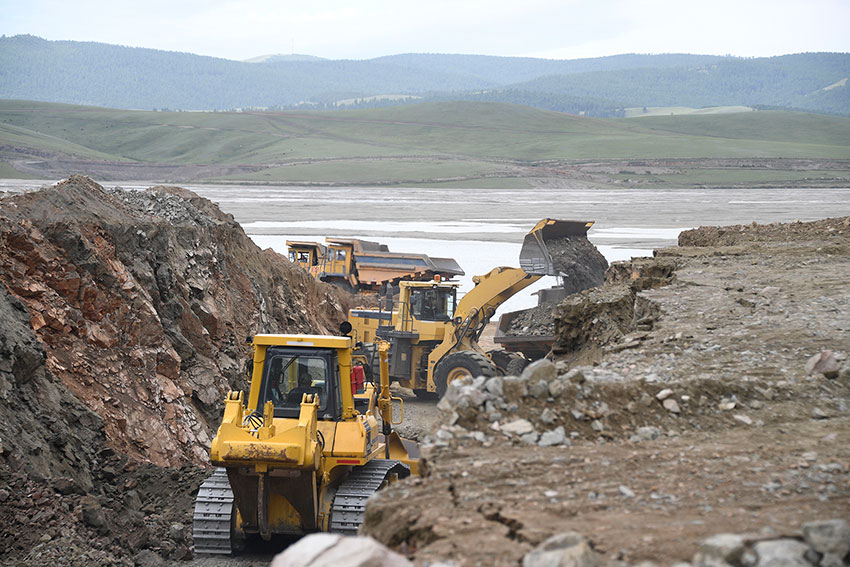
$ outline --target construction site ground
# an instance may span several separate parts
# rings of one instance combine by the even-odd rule
[[[691,560],[701,540],[717,533],[796,534],[805,521],[850,517],[850,217],[812,222],[702,229],[684,236],[681,247],[659,250],[656,258],[622,267],[607,285],[563,303],[554,315],[562,393],[549,395],[529,376],[523,392],[505,390],[505,408],[455,416],[396,387],[405,404],[404,434],[421,440],[429,475],[390,486],[370,502],[364,532],[412,558],[417,565],[520,565],[523,555],[551,535],[570,530],[586,535],[607,564],[625,566],[649,559],[662,566]],[[192,501],[208,470],[206,452],[227,388],[243,388],[244,337],[263,328],[326,333],[337,326],[349,298],[314,282],[273,253],[256,250],[236,222],[208,202],[174,188],[161,188],[146,195],[117,196],[80,177],[47,192],[0,199],[2,233],[0,379],[0,564],[34,567],[65,565],[248,567],[268,564],[274,548],[238,557],[191,557]],[[522,418],[542,434],[563,426],[564,438],[552,447],[507,433],[506,426]],[[827,349],[837,358],[837,376],[806,371],[807,361]],[[576,339],[575,352],[564,346]]]
[[[597,364],[584,367],[585,382],[578,390],[581,400],[522,397],[515,415],[502,415],[501,424],[521,416],[533,422],[548,406],[570,435],[571,444],[543,448],[500,432],[486,418],[464,428],[447,427],[433,436],[427,451],[431,475],[388,490],[371,505],[365,531],[414,557],[418,566],[449,559],[461,565],[519,565],[523,554],[555,533],[574,530],[589,538],[606,560],[635,564],[646,559],[664,565],[691,560],[701,540],[717,533],[796,534],[804,521],[850,517],[850,368],[845,357],[850,351],[850,218],[808,224],[762,225],[703,231],[691,242],[699,246],[662,251],[657,261],[676,262],[675,280],[640,295],[657,307],[653,328],[608,341],[592,355]],[[844,369],[833,379],[804,370],[810,356],[832,349]],[[678,412],[665,408],[656,396],[667,388]],[[602,317],[586,324],[604,326]]]

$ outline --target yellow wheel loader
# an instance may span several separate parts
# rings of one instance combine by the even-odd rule
[[[520,256],[520,268],[498,267],[483,275],[473,277],[474,287],[457,301],[458,284],[450,282],[399,282],[399,299],[386,309],[372,310],[357,309],[350,311],[349,318],[358,340],[365,343],[363,355],[374,361],[375,347],[368,344],[383,339],[391,344],[389,370],[390,378],[411,389],[420,397],[442,397],[451,382],[464,376],[493,376],[497,374],[518,374],[529,360],[518,353],[501,350],[486,352],[478,345],[480,335],[501,304],[545,275],[581,280],[563,284],[573,290],[600,284],[608,264],[585,235],[594,222],[542,219],[526,234]],[[580,265],[581,270],[574,270],[574,265]]]
[[[367,499],[379,488],[411,474],[419,475],[419,446],[392,431],[393,400],[401,401],[400,416],[403,420],[403,401],[390,396],[387,363],[388,343],[375,345],[380,361],[380,385],[365,382],[364,358],[353,355],[354,341],[350,336],[269,335],[249,337],[254,349],[249,393],[245,396],[240,390],[227,393],[223,418],[210,450],[211,462],[219,468],[201,485],[195,504],[193,530],[195,554],[229,554],[240,549],[248,535],[255,534],[266,540],[277,534],[298,535],[322,530],[355,535],[362,522]],[[344,322],[341,332],[346,335],[352,328]]]

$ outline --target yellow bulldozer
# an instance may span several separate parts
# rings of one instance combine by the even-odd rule
[[[542,219],[525,236],[520,255],[520,267],[496,267],[486,274],[473,277],[474,286],[458,301],[457,294],[459,284],[437,280],[430,282],[399,282],[397,299],[385,307],[383,301],[378,310],[353,309],[348,316],[358,340],[364,344],[363,355],[376,362],[374,341],[390,342],[389,373],[391,379],[412,390],[419,398],[442,397],[451,382],[464,376],[493,376],[499,374],[518,374],[530,359],[545,355],[549,348],[534,345],[534,337],[528,337],[524,345],[533,345],[526,355],[499,349],[486,352],[479,344],[480,336],[500,305],[515,294],[547,275],[578,280],[573,282],[562,281],[563,286],[574,291],[601,284],[608,263],[585,236],[594,222]],[[573,264],[581,264],[581,270],[573,270]],[[558,254],[566,250],[566,257]]]
[[[242,548],[248,535],[256,534],[267,541],[276,535],[299,535],[320,530],[355,535],[363,520],[366,501],[377,489],[411,474],[419,475],[419,446],[393,432],[393,400],[401,402],[399,414],[403,420],[403,401],[390,396],[387,355],[390,344],[378,343],[380,384],[367,382],[364,357],[356,355],[350,325],[344,322],[339,336],[267,334],[250,337],[253,349],[249,392],[231,391],[226,395],[223,419],[210,448],[211,463],[218,467],[199,489],[195,504],[193,530],[195,554],[229,554]]]

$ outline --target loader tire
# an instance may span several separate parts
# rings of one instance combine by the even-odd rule
[[[416,388],[418,389],[413,389],[414,394],[419,400],[430,401],[437,400],[438,396],[436,392],[431,392],[426,389],[420,389]]]
[[[496,349],[487,352],[495,365],[500,375],[519,375],[529,362],[521,354],[500,349]]]
[[[531,362],[520,356],[511,359],[506,368],[505,375],[510,376],[520,376],[527,365],[528,366]]]
[[[480,376],[491,377],[499,374],[493,362],[484,355],[474,351],[460,351],[449,354],[439,362],[435,370],[435,379],[438,397],[442,398],[451,382],[467,376],[476,377]]]

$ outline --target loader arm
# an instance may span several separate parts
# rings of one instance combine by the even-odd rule
[[[514,295],[539,280],[542,275],[532,275],[519,268],[505,267],[498,267],[483,275],[472,278],[475,285],[460,301],[455,311],[455,316],[451,324],[451,330],[445,333],[443,341],[429,355],[428,368],[429,382],[433,383],[433,371],[439,361],[446,355],[455,350],[472,350],[484,353],[478,343],[478,336],[500,306]]]
[[[473,351],[485,353],[478,344],[479,336],[498,308],[515,294],[536,282],[544,275],[556,276],[561,275],[549,250],[548,243],[565,239],[584,238],[594,222],[547,219],[540,220],[526,235],[520,254],[520,268],[498,267],[483,275],[473,277],[474,286],[460,301],[455,311],[455,316],[451,323],[452,328],[445,333],[443,340],[429,355],[427,373],[428,391],[436,391],[434,372],[439,361],[453,351]]]

